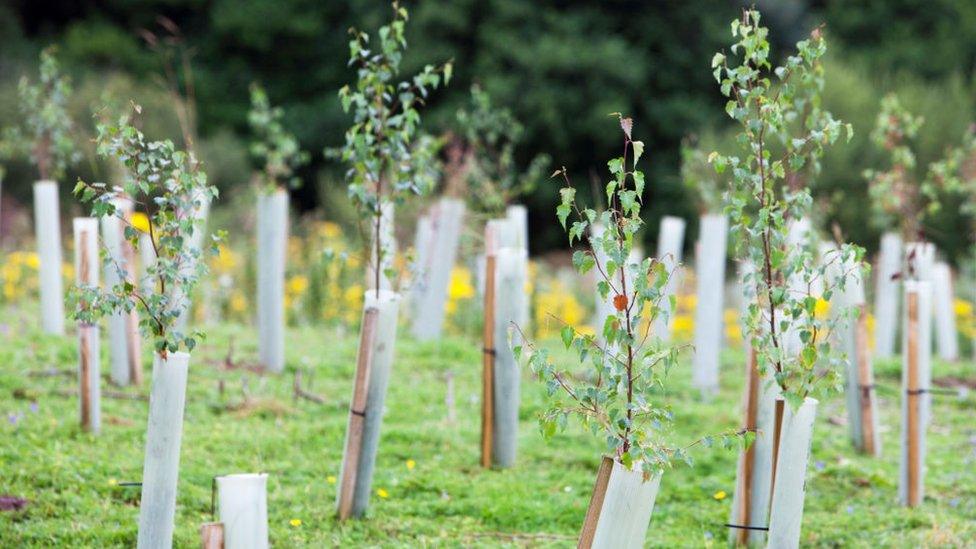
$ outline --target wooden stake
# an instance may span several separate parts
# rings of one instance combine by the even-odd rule
[[[907,370],[907,430],[908,434],[907,499],[908,506],[916,506],[921,503],[918,490],[920,445],[919,440],[921,397],[919,382],[918,359],[919,350],[918,316],[919,318],[918,295],[915,291],[906,294],[907,300],[907,314],[908,320],[907,347],[905,351],[908,357]]]
[[[134,307],[126,317],[126,332],[128,352],[129,367],[132,384],[138,386],[142,384],[143,378],[143,372],[141,358],[141,341],[138,326],[138,315],[137,311]]]
[[[79,326],[79,332],[80,354],[81,355],[80,372],[81,425],[84,430],[89,431],[93,431],[91,408],[91,352],[89,347],[88,332],[89,326]]]
[[[126,317],[126,335],[130,376],[130,382],[137,386],[141,385],[143,380],[143,371],[141,359],[142,348],[138,326],[139,322],[137,309],[133,308]],[[123,256],[126,267],[126,280],[134,285],[138,285],[136,265],[135,250],[131,243],[124,238],[124,228],[120,226],[122,233],[121,239]],[[124,211],[126,221],[130,226],[133,212],[133,206],[130,200]]]
[[[872,393],[873,389],[873,377],[871,369],[871,360],[869,353],[867,323],[867,312],[863,305],[859,309],[859,314],[856,321],[855,334],[855,344],[857,360],[858,382],[860,388],[861,432],[864,452],[869,455],[876,455],[874,426]]]
[[[758,430],[757,419],[760,391],[760,379],[755,351],[750,347],[748,355],[747,370],[747,391],[745,397],[745,416],[743,428],[754,433]],[[754,473],[755,445],[751,444],[745,453],[742,465],[739,504],[739,524],[743,526],[749,526],[751,518],[752,490],[752,481]],[[736,539],[739,546],[748,544],[749,530],[742,528],[737,531]]]
[[[357,476],[363,441],[363,432],[374,343],[376,332],[379,309],[371,308],[365,311],[361,331],[361,338],[359,346],[353,396],[351,401],[349,419],[347,429],[348,433],[343,465],[343,471],[338,510],[338,518],[343,521],[351,516]]]
[[[780,396],[775,402],[774,424],[773,431],[772,464],[772,471],[770,485],[770,502],[774,492],[780,442],[784,411],[785,400]]]
[[[218,521],[213,523],[206,523],[202,525],[200,530],[201,538],[201,545],[202,549],[224,549],[224,533],[223,524]]]
[[[606,494],[611,472],[613,468],[613,459],[609,457],[604,456],[599,469],[589,505],[580,536],[578,544],[578,549],[591,549]]]
[[[494,405],[495,317],[495,282],[496,258],[491,228],[486,228],[485,236],[486,240],[485,275],[483,340],[483,373],[481,459],[481,465],[486,468],[491,467],[491,456],[493,441]]]
[[[81,411],[81,427],[87,431],[92,431],[91,410],[91,385],[90,381],[91,369],[91,352],[88,339],[87,327],[82,325],[79,329],[80,361],[80,389]],[[78,277],[85,285],[91,282],[89,260],[87,252],[88,248],[89,234],[86,230],[79,233],[79,249],[74,253],[79,254],[79,269]]]

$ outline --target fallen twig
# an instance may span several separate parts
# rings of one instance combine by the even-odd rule
[[[303,389],[301,385],[302,374],[301,370],[296,370],[293,385],[293,396],[295,400],[302,398],[321,404],[325,404],[326,400],[323,396],[312,393]]]

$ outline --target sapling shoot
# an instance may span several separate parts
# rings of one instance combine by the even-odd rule
[[[882,99],[881,108],[871,135],[872,142],[889,156],[889,166],[883,170],[865,169],[864,176],[867,181],[874,222],[882,228],[898,227],[907,242],[923,236],[922,217],[927,209],[923,199],[937,199],[933,188],[928,182],[920,183],[916,175],[917,161],[912,145],[925,119],[916,116],[904,108],[896,95],[890,94]],[[937,208],[937,201],[932,201],[931,208]]]
[[[651,333],[652,322],[660,312],[666,283],[670,275],[659,260],[648,258],[638,263],[630,259],[636,236],[643,225],[641,214],[645,177],[637,167],[644,149],[644,142],[632,140],[632,120],[617,114],[622,133],[622,155],[609,161],[610,180],[605,187],[608,208],[601,212],[577,204],[576,193],[565,167],[555,172],[565,182],[556,212],[560,223],[567,232],[570,244],[582,244],[584,248],[573,252],[573,265],[581,275],[595,269],[602,300],[612,299],[614,308],[602,321],[603,345],[593,335],[585,334],[565,322],[560,332],[563,344],[573,350],[581,364],[591,363],[593,376],[584,379],[558,367],[550,360],[548,350],[531,343],[516,325],[525,344],[513,347],[517,358],[526,353],[529,366],[545,385],[550,402],[540,416],[540,428],[547,438],[566,426],[569,417],[574,416],[595,435],[605,437],[608,452],[627,469],[637,468],[649,476],[659,473],[676,459],[690,461],[687,448],[670,445],[666,439],[674,413],[654,396],[655,385],[663,387],[669,371],[676,365],[681,347],[663,343]],[[731,446],[736,436],[730,433],[721,435],[724,445]],[[714,440],[709,435],[691,444],[711,444]],[[602,231],[591,230],[597,224],[607,228]]]
[[[469,107],[458,110],[456,117],[460,135],[448,146],[450,161],[447,169],[457,171],[458,181],[469,193],[457,192],[471,197],[472,209],[493,216],[504,215],[506,206],[516,199],[533,191],[549,163],[548,155],[538,155],[530,161],[524,171],[519,169],[515,157],[516,149],[524,138],[524,128],[509,109],[494,106],[488,93],[478,84],[472,85]]]
[[[960,212],[970,217],[972,234],[976,236],[976,124],[969,127],[965,133],[959,146],[949,148],[942,159],[929,165],[928,176],[929,188],[934,187],[943,191],[947,194],[961,199]],[[971,251],[976,252],[976,247]]]
[[[56,48],[51,46],[41,51],[39,81],[34,85],[24,76],[18,83],[21,110],[24,117],[23,126],[7,128],[0,149],[4,149],[5,155],[26,154],[37,168],[39,180],[58,180],[64,177],[68,167],[78,161],[81,156],[72,137],[73,125],[67,111],[67,103],[72,91],[69,79],[61,73],[60,66],[55,55]]]
[[[831,348],[829,334],[835,323],[852,315],[851,311],[824,319],[815,314],[817,298],[812,289],[822,280],[824,300],[836,287],[842,288],[853,269],[862,269],[863,250],[847,243],[824,261],[818,261],[807,246],[788,246],[789,220],[799,219],[810,210],[811,198],[807,185],[789,185],[790,174],[809,168],[816,175],[823,152],[845,134],[848,140],[852,134],[851,126],[836,119],[816,100],[824,82],[821,60],[827,48],[820,28],[814,30],[808,38],[797,43],[797,51],[780,66],[772,67],[767,29],[761,25],[759,12],[745,9],[741,18],[732,21],[731,30],[736,41],[731,50],[736,60],[718,52],[712,59],[713,74],[727,99],[726,113],[741,126],[737,141],[745,156],[710,153],[709,158],[719,175],[731,170],[731,185],[725,197],[738,259],[756,266],[744,279],[746,286],[754,289],[746,316],[747,336],[754,350],[760,374],[770,373],[790,406],[797,410],[805,398],[824,388],[837,388],[840,379],[835,371],[842,361]],[[826,273],[834,262],[848,270],[829,281]]]
[[[206,270],[206,262],[198,261],[201,250],[184,245],[201,221],[193,215],[201,200],[214,200],[218,194],[217,189],[209,184],[199,162],[192,161],[189,154],[176,148],[170,140],[152,141],[130,123],[128,114],[112,124],[99,124],[97,128],[97,151],[99,155],[119,160],[126,169],[127,177],[121,187],[79,180],[73,192],[82,200],[91,204],[92,216],[99,217],[115,215],[124,223],[124,238],[136,249],[140,244],[140,231],[130,223],[113,203],[112,199],[124,194],[147,212],[151,208],[148,227],[154,262],[145,270],[153,284],[134,284],[127,280],[120,265],[113,265],[120,273],[119,284],[105,290],[88,287],[79,288],[79,300],[86,305],[75,312],[76,320],[93,323],[97,318],[139,307],[146,313],[140,316],[140,331],[153,338],[156,353],[162,356],[181,349],[192,350],[201,336],[198,332],[185,334],[176,328],[179,317],[189,302],[176,297],[192,290]],[[223,233],[211,236],[211,244],[206,253],[215,254]],[[142,108],[133,104],[133,112],[138,115]]]
[[[301,149],[295,136],[287,131],[282,124],[283,110],[279,107],[272,107],[265,91],[259,84],[253,82],[250,88],[251,108],[248,114],[248,119],[254,138],[250,146],[250,154],[260,166],[262,183],[270,190],[282,188],[297,188],[301,182],[294,172],[309,161],[309,154]]]
[[[721,213],[724,209],[724,182],[709,163],[707,152],[703,149],[695,136],[688,136],[681,143],[681,177],[684,187],[692,196],[699,213]]]
[[[397,2],[392,2],[393,21],[379,29],[377,49],[372,49],[368,33],[351,29],[349,64],[357,68],[357,82],[339,89],[339,97],[344,111],[353,113],[354,123],[346,132],[341,158],[350,165],[347,175],[349,195],[356,208],[371,217],[373,228],[374,287],[379,297],[382,276],[392,277],[392,271],[383,272],[384,258],[388,252],[381,243],[383,205],[387,202],[399,203],[412,194],[423,194],[433,187],[434,175],[429,168],[432,157],[430,140],[418,139],[420,120],[419,108],[425,104],[431,90],[449,83],[452,73],[452,64],[426,65],[419,74],[397,83],[403,51],[407,48],[404,31],[409,12]]]

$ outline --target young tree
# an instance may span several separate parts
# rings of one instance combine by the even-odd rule
[[[580,363],[592,365],[592,375],[582,379],[552,362],[547,349],[534,345],[521,334],[524,344],[514,348],[517,358],[526,351],[528,364],[545,385],[550,401],[540,416],[542,433],[548,437],[566,426],[570,416],[574,416],[595,435],[606,441],[608,452],[628,469],[637,468],[648,475],[658,474],[675,460],[690,460],[686,450],[667,441],[674,412],[654,396],[654,386],[663,386],[670,369],[676,365],[681,347],[663,343],[649,332],[653,321],[660,312],[669,273],[660,261],[649,257],[637,264],[630,259],[636,235],[643,225],[641,213],[645,183],[644,174],[637,166],[644,149],[643,142],[632,140],[633,121],[617,114],[623,134],[621,156],[609,161],[610,180],[605,187],[608,208],[601,212],[577,205],[576,193],[564,168],[553,173],[565,181],[556,215],[568,235],[570,244],[581,243],[586,247],[573,253],[573,264],[581,275],[596,269],[599,291],[603,299],[612,299],[614,310],[604,319],[601,327],[604,345],[598,344],[596,336],[584,334],[568,324],[561,329],[561,338],[566,347],[573,350]],[[723,441],[730,446],[733,438],[723,434]],[[602,231],[590,230],[597,224],[607,228]],[[711,443],[711,436],[701,441]]]
[[[449,83],[452,73],[452,64],[428,65],[418,74],[404,81],[397,82],[401,60],[407,45],[404,32],[409,13],[395,1],[392,5],[393,21],[378,30],[379,42],[372,50],[369,34],[353,29],[350,44],[350,64],[357,68],[357,80],[354,86],[345,85],[338,94],[344,110],[353,114],[353,124],[346,132],[341,157],[349,166],[347,173],[349,195],[356,207],[372,218],[374,240],[373,249],[375,288],[379,292],[385,256],[390,253],[381,242],[384,202],[402,202],[408,195],[426,193],[434,185],[434,175],[429,168],[432,156],[430,140],[418,139],[420,120],[419,107],[424,105],[431,91]]]
[[[682,183],[691,194],[700,213],[721,213],[724,208],[724,182],[709,163],[708,155],[699,145],[695,137],[691,136],[684,139],[681,146],[681,173]]]
[[[185,334],[176,328],[178,319],[189,303],[181,297],[192,290],[206,270],[206,262],[198,261],[202,251],[185,244],[201,221],[192,214],[202,200],[214,200],[218,194],[217,189],[209,185],[199,163],[191,160],[189,154],[177,149],[171,141],[151,141],[130,123],[128,114],[113,124],[98,124],[97,152],[102,156],[119,160],[126,168],[127,178],[121,186],[79,181],[74,190],[81,200],[90,203],[94,217],[119,216],[125,224],[124,236],[134,248],[139,248],[140,232],[127,221],[113,203],[114,198],[125,195],[149,213],[149,225],[154,261],[145,274],[153,280],[153,285],[135,285],[127,281],[121,266],[108,265],[119,269],[120,283],[110,289],[79,288],[79,302],[86,305],[75,312],[76,320],[92,323],[100,317],[116,312],[141,308],[140,327],[145,336],[153,337],[155,352],[164,357],[171,352],[193,349],[199,337],[198,333]],[[215,254],[222,234],[212,235],[206,253]],[[134,104],[133,112],[138,115],[142,109]]]
[[[199,229],[200,218],[195,213],[203,200],[210,201],[217,197],[217,189],[208,184],[206,175],[190,154],[176,148],[171,141],[151,141],[130,124],[127,114],[115,124],[98,124],[97,150],[100,155],[116,159],[124,165],[127,176],[121,187],[79,181],[74,192],[85,202],[91,203],[93,217],[118,216],[124,224],[124,238],[136,249],[140,243],[140,232],[115,205],[114,199],[123,194],[148,212],[153,207],[148,225],[153,262],[146,270],[151,283],[134,283],[126,278],[122,267],[107,255],[108,268],[118,269],[118,283],[109,288],[81,287],[77,289],[77,307],[73,316],[81,322],[93,324],[98,318],[141,307],[140,330],[153,339],[155,353],[143,472],[138,541],[138,547],[167,547],[172,545],[183,419],[190,354],[202,333],[184,333],[179,321],[189,304],[186,297],[206,270],[206,262],[200,260],[201,248],[186,245]],[[221,235],[212,235],[208,251],[215,255]],[[136,115],[141,108],[133,106]]]
[[[247,116],[255,138],[250,147],[252,157],[262,166],[256,176],[259,185],[256,208],[257,272],[257,312],[258,344],[261,363],[271,371],[280,372],[285,368],[285,314],[284,307],[286,252],[289,228],[289,200],[288,187],[296,188],[301,182],[295,174],[295,169],[308,161],[308,155],[300,149],[297,139],[285,130],[281,122],[283,113],[280,107],[271,108],[266,92],[255,82],[251,87],[251,109]]]
[[[771,373],[788,403],[796,410],[810,396],[825,388],[837,387],[839,380],[836,370],[842,359],[831,349],[829,334],[834,323],[845,314],[823,319],[814,313],[818,297],[811,292],[818,280],[823,282],[825,300],[837,286],[842,288],[851,270],[862,268],[863,250],[847,243],[826,261],[819,261],[808,247],[788,246],[789,220],[801,218],[810,208],[811,198],[806,185],[788,186],[789,175],[809,167],[815,175],[824,151],[846,132],[848,140],[853,130],[823,109],[817,98],[824,82],[821,60],[827,48],[820,29],[814,29],[809,38],[798,43],[796,53],[787,57],[784,65],[772,68],[767,29],[760,24],[760,13],[748,9],[730,26],[736,41],[730,51],[740,59],[736,66],[724,53],[716,53],[711,63],[722,94],[728,98],[726,113],[742,127],[737,139],[745,156],[709,154],[718,174],[731,170],[731,186],[726,198],[738,258],[754,266],[754,271],[745,277],[746,286],[754,289],[746,316],[747,331],[761,374]],[[835,261],[846,268],[843,275],[828,281],[826,272]]]
[[[255,138],[249,147],[251,155],[260,166],[262,182],[271,190],[279,188],[297,188],[301,182],[294,171],[309,161],[309,154],[301,149],[295,136],[287,131],[282,124],[283,110],[279,107],[272,107],[265,91],[257,82],[250,86],[251,108],[248,114],[248,121]]]
[[[878,226],[886,228],[899,227],[903,238],[908,241],[923,237],[922,218],[926,210],[924,198],[937,199],[930,184],[920,184],[916,173],[917,163],[912,143],[924,122],[923,118],[914,115],[904,108],[895,94],[889,94],[882,99],[881,108],[871,135],[871,141],[890,156],[890,166],[885,170],[864,170],[864,176],[867,181],[874,220]],[[937,200],[931,205],[937,208]]]
[[[9,129],[4,133],[4,148],[9,156],[16,153],[29,155],[32,163],[37,167],[39,180],[58,180],[64,177],[68,167],[81,159],[72,135],[73,125],[67,111],[67,102],[72,90],[69,79],[61,74],[60,67],[55,55],[56,48],[51,46],[41,51],[39,82],[33,85],[25,75],[19,83],[20,108],[24,117],[23,127]]]
[[[337,498],[337,513],[341,520],[364,513],[369,500],[385,395],[393,360],[400,295],[382,289],[383,276],[392,278],[392,261],[387,268],[385,258],[393,253],[392,205],[410,195],[423,193],[433,185],[433,152],[430,141],[419,137],[420,116],[418,111],[432,90],[449,81],[451,74],[450,62],[439,66],[427,65],[417,76],[395,83],[406,42],[404,36],[408,11],[393,2],[393,21],[378,30],[379,42],[373,51],[368,33],[351,30],[350,63],[358,69],[355,87],[345,86],[338,92],[343,108],[353,113],[353,125],[347,130],[345,147],[341,151],[341,158],[350,165],[347,174],[349,195],[357,209],[372,220],[373,248],[364,247],[373,260],[371,273],[375,287],[365,295],[359,350]]]
[[[477,84],[471,86],[470,104],[467,108],[458,110],[456,118],[461,135],[448,146],[450,161],[448,171],[456,172],[457,185],[465,188],[456,191],[471,197],[472,208],[476,211],[494,216],[504,214],[506,206],[519,197],[532,193],[550,161],[546,154],[534,157],[524,171],[519,171],[514,153],[524,136],[524,128],[508,109],[493,107],[490,95]]]

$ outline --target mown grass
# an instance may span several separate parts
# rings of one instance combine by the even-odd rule
[[[236,362],[247,363],[256,357],[253,330],[239,326],[218,326],[193,356],[184,432],[175,546],[197,547],[199,525],[210,520],[210,478],[221,473],[264,471],[270,473],[268,492],[271,539],[275,547],[502,547],[507,546],[572,547],[581,524],[601,451],[601,444],[576,427],[546,443],[539,435],[534,418],[542,402],[542,389],[527,373],[524,377],[518,466],[506,471],[479,468],[480,346],[476,340],[454,338],[426,345],[408,340],[401,329],[374,482],[388,497],[374,495],[368,518],[339,524],[334,518],[335,477],[339,469],[356,344],[355,334],[323,328],[291,329],[288,334],[288,372],[282,376],[260,376],[244,369],[226,370],[221,365],[233,340]],[[0,319],[0,410],[6,417],[0,428],[0,492],[31,500],[25,510],[0,514],[0,544],[4,547],[88,547],[133,546],[136,534],[138,490],[118,483],[140,480],[147,405],[143,401],[104,399],[102,435],[83,434],[77,424],[77,398],[58,396],[54,391],[74,389],[74,377],[37,377],[28,373],[51,368],[69,369],[75,366],[75,340],[38,335],[27,312],[5,309]],[[962,547],[976,544],[976,427],[973,400],[936,399],[929,439],[927,495],[920,509],[903,509],[896,502],[898,395],[881,393],[884,457],[876,460],[855,454],[848,441],[841,395],[820,404],[808,481],[803,531],[804,547]],[[648,547],[723,547],[735,476],[736,453],[720,449],[694,449],[695,467],[681,467],[665,475],[647,537]],[[720,397],[702,404],[690,387],[687,365],[676,370],[666,397],[677,413],[676,442],[688,443],[701,434],[738,426],[742,380],[741,352],[725,352]],[[310,390],[326,397],[325,405],[292,398],[293,371],[298,368],[314,373]],[[954,376],[976,379],[973,363],[935,364],[935,377]],[[894,361],[877,365],[879,384],[896,388],[900,365]],[[448,422],[446,372],[453,372],[457,422]],[[244,385],[253,401],[245,410],[227,411],[241,400]]]

